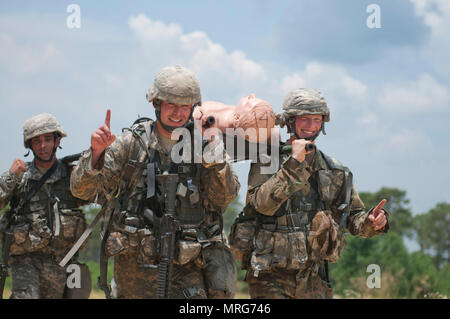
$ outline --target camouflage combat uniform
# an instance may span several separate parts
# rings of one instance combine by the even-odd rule
[[[72,196],[70,189],[70,182],[71,166],[57,159],[57,168],[37,192],[12,218],[9,229],[13,234],[9,262],[12,268],[12,293],[11,298],[18,299],[66,298],[70,289],[66,287],[66,267],[62,268],[58,264],[84,230],[86,225],[84,214],[79,207],[86,202]],[[26,163],[26,171],[17,176],[9,169],[0,176],[0,209],[5,207],[9,203],[18,203],[38,182],[43,175],[33,162]],[[37,126],[45,122],[45,117],[35,117],[30,120],[39,120]],[[81,295],[86,299],[91,291],[89,287],[89,293]],[[71,263],[77,263],[75,256]],[[46,133],[41,131],[36,128],[37,133]]]
[[[274,174],[261,174],[261,167],[270,164],[252,163],[248,181],[248,200],[245,208],[233,225],[230,240],[232,248],[241,253],[242,268],[247,270],[246,279],[248,283],[250,296],[254,298],[332,298],[332,291],[328,278],[327,262],[337,262],[345,245],[344,235],[339,226],[343,212],[339,206],[344,203],[347,191],[346,182],[351,172],[339,162],[316,149],[312,154],[307,154],[305,161],[300,162],[286,154],[280,154],[281,168]],[[346,231],[353,235],[371,237],[387,230],[388,225],[381,231],[374,231],[368,216],[371,210],[367,212],[354,187],[351,184],[350,213],[346,221]]]
[[[169,169],[172,163],[169,151],[164,148],[162,139],[157,132],[155,123],[151,119],[138,122],[120,135],[104,152],[94,168],[91,164],[91,150],[84,152],[71,177],[71,186],[73,194],[83,199],[93,201],[97,194],[112,194],[118,198],[120,208],[112,217],[110,232],[105,246],[106,254],[114,257],[114,280],[117,285],[117,298],[156,298],[158,271],[148,266],[158,264],[159,254],[159,242],[156,227],[142,214],[147,207],[159,217],[163,214],[163,205],[157,196],[162,192],[161,186],[156,180],[154,194],[148,197],[149,174],[160,174]],[[227,206],[237,195],[240,185],[224,155],[225,162],[207,168],[200,163],[184,166],[180,164],[178,171],[188,172],[180,175],[179,189],[184,190],[177,194],[176,214],[182,229],[177,239],[172,278],[172,288],[168,298],[232,298],[235,294],[237,274],[234,258],[222,235],[222,214]],[[155,164],[150,172],[149,163]]]

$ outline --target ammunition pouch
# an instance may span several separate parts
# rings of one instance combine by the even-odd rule
[[[60,222],[60,234],[57,236],[53,236],[51,246],[55,253],[59,254],[63,253],[76,242],[76,241],[83,233],[87,226],[85,218],[81,211],[75,210],[61,209],[59,214]],[[86,241],[80,248],[80,250],[84,249],[88,243]]]
[[[86,222],[83,214],[79,211],[74,211],[66,209],[61,209],[59,215],[61,228],[59,236],[54,236],[47,223],[47,219],[37,214],[31,214],[28,216],[20,216],[19,221],[26,221],[23,223],[17,224],[12,226],[13,238],[10,251],[11,255],[20,255],[39,251],[45,254],[54,254],[59,255],[64,253],[81,235],[86,227]]]
[[[188,263],[191,261],[195,260],[199,255],[201,251],[201,245],[199,242],[195,241],[178,240],[177,242],[176,257],[174,260],[174,262],[180,265],[183,265]]]
[[[343,232],[340,230],[339,226],[332,217],[330,211],[318,211],[312,221],[308,239],[308,243],[310,250],[310,254],[311,258],[318,261],[322,260],[326,260],[330,262],[336,262],[340,257],[346,244]]]
[[[250,265],[255,272],[277,269],[296,270],[301,270],[305,268],[305,264],[308,259],[305,231],[282,231],[274,229],[264,229],[270,227],[261,226],[255,238],[255,248],[251,256]]]
[[[125,226],[119,229],[116,227],[109,235],[105,244],[105,251],[107,256],[110,257],[122,254],[126,254],[131,252],[137,254],[137,264],[153,264],[159,256],[159,244],[157,236],[152,229],[146,228],[139,229],[135,227]],[[188,229],[182,233],[181,239],[176,241],[176,247],[174,263],[182,265],[186,264],[196,259],[199,255],[202,247],[200,242],[197,239],[197,233],[195,229]]]
[[[36,218],[30,223],[11,226],[11,230],[13,234],[10,250],[10,255],[22,255],[22,254],[40,251],[49,245],[52,235],[52,231],[48,228],[46,218]]]
[[[231,246],[233,250],[237,250],[244,254],[250,253],[254,248],[254,239],[256,231],[257,225],[255,216],[247,216],[244,214],[247,206],[242,213],[236,218],[231,227],[229,237],[230,246]]]

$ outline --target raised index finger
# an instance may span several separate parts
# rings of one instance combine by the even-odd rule
[[[111,110],[109,109],[107,109],[107,111],[105,119],[105,124],[109,129],[110,127],[110,122],[111,114]]]
[[[374,208],[374,211],[379,210],[381,210],[387,201],[388,200],[384,199],[380,201],[378,205]]]

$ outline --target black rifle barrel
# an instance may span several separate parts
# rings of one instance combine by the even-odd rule
[[[160,261],[158,267],[158,278],[157,297],[160,299],[165,299],[169,298],[171,286],[173,264],[173,260],[175,252],[176,236],[179,227],[176,218],[175,206],[176,196],[176,192],[178,184],[178,174],[162,174],[160,175],[156,175],[156,179],[163,185],[165,196],[164,214],[161,218],[159,233],[160,233]]]

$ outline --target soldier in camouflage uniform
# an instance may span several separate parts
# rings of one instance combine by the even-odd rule
[[[170,138],[175,129],[184,127],[191,121],[194,107],[201,104],[201,99],[199,83],[194,73],[180,66],[165,67],[158,73],[147,95],[147,100],[154,104],[157,121],[142,118],[116,138],[110,129],[110,111],[108,110],[104,125],[94,132],[91,139],[91,148],[83,154],[71,178],[72,192],[78,197],[92,201],[101,192],[108,198],[117,198],[119,208],[113,213],[105,248],[108,257],[114,256],[114,278],[117,298],[156,298],[158,271],[151,266],[159,263],[159,241],[158,228],[154,221],[162,216],[164,209],[164,190],[156,177],[164,172],[179,172],[179,180],[176,204],[176,217],[182,229],[177,236],[175,257],[173,263],[172,286],[168,298],[234,298],[237,272],[233,256],[223,237],[222,224],[222,214],[227,206],[237,195],[240,185],[226,158],[226,153],[221,151],[221,160],[208,163],[203,159],[201,163],[175,165],[171,156],[171,151],[177,141]]]
[[[75,241],[82,233],[86,225],[84,214],[80,208],[85,202],[72,196],[70,189],[70,180],[71,166],[67,163],[57,159],[55,154],[61,139],[67,135],[54,116],[47,114],[41,114],[27,120],[24,125],[24,147],[31,149],[34,155],[34,161],[25,163],[19,159],[15,159],[10,169],[0,176],[0,209],[5,207],[8,203],[17,209],[9,220],[9,226],[7,230],[13,234],[9,260],[12,270],[12,299],[65,298],[88,298],[90,293],[90,287],[83,287],[83,291],[72,294],[71,289],[65,286],[68,275],[65,268],[58,266],[59,260],[66,254]],[[47,171],[54,169],[53,173],[28,201],[23,201]],[[83,275],[87,269],[86,265],[81,265]],[[75,256],[69,264],[77,263]],[[2,224],[6,223],[5,216],[3,216]]]
[[[324,98],[319,91],[312,89],[298,89],[288,94],[284,102],[282,115],[292,137],[286,144],[292,144],[292,154],[279,153],[281,166],[275,174],[261,174],[261,167],[270,164],[252,163],[249,174],[247,205],[234,223],[230,237],[232,249],[241,257],[242,267],[247,270],[246,278],[251,298],[332,298],[332,290],[328,277],[328,262],[337,262],[345,245],[344,232],[364,237],[370,237],[388,231],[386,212],[382,209],[385,199],[376,207],[367,211],[353,186],[351,172],[339,162],[316,149],[307,152],[304,147],[308,143],[313,143],[320,132],[324,132],[324,123],[329,121],[330,113]]]

